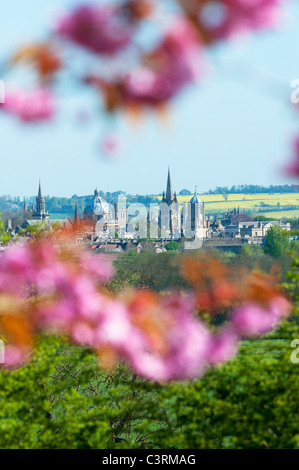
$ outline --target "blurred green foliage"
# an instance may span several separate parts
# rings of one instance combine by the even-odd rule
[[[203,378],[197,380],[159,385],[138,379],[125,365],[120,365],[113,371],[104,371],[89,349],[69,345],[56,338],[41,338],[34,357],[26,366],[14,371],[0,371],[0,448],[163,448],[299,448],[299,420],[298,371],[299,365],[291,362],[291,340],[299,337],[299,327],[298,316],[294,316],[275,333],[270,334],[266,338],[244,342],[237,357],[228,363],[209,370]]]
[[[262,448],[266,449],[291,448],[299,448],[299,413],[298,380],[299,364],[292,363],[290,359],[293,350],[290,346],[291,339],[299,338],[299,325],[285,325],[277,335],[285,339],[262,339],[243,343],[239,354],[233,361],[211,370],[200,380],[183,384],[170,384],[161,391],[161,405],[170,410],[174,418],[172,434],[162,430],[157,437],[157,442],[163,448],[241,448]]]
[[[10,239],[9,233],[8,235],[6,232],[6,231],[4,222],[1,217],[1,212],[0,214],[0,242],[5,243],[9,241]]]
[[[181,249],[182,248],[180,243],[174,240],[172,240],[172,241],[166,244],[165,247],[167,251],[180,251]]]
[[[143,380],[136,381],[136,377],[126,367],[119,365],[114,371],[106,371],[100,368],[98,362],[93,353],[87,349],[69,345],[56,338],[41,338],[33,359],[22,368],[12,371],[2,370],[0,374],[0,448],[100,448],[146,447],[147,435],[165,422],[164,412],[156,414],[157,402],[157,394],[152,385],[143,387]],[[148,419],[155,412],[155,423],[144,426]]]
[[[208,370],[204,377],[191,381],[163,384],[151,383],[139,378],[123,364],[119,364],[113,371],[106,371],[91,350],[70,344],[56,337],[40,337],[33,358],[21,368],[11,371],[1,369],[0,374],[0,448],[98,448],[102,449],[143,448],[199,448],[299,448],[299,405],[298,382],[299,363],[291,362],[292,341],[299,338],[299,316],[296,307],[291,317],[283,323],[279,329],[262,338],[242,342],[239,353],[232,361]],[[186,286],[179,269],[181,254],[168,252],[157,255],[149,251],[138,255],[132,252],[119,257],[116,262],[116,275],[110,286],[116,289],[130,285],[147,286],[157,290]],[[297,254],[283,284],[296,305],[299,299],[298,285],[299,277],[299,259]],[[228,263],[246,263],[259,259],[276,260],[256,249],[245,250],[238,256],[223,255]]]
[[[139,254],[134,251],[121,255],[115,262],[116,273],[110,285],[113,289],[118,290],[125,287],[146,287],[158,291],[166,289],[187,288],[188,286],[181,274],[180,265],[180,258],[179,254],[171,251],[157,254],[148,249]]]
[[[279,226],[271,226],[268,230],[266,235],[265,242],[264,252],[275,258],[281,257],[287,250],[289,246],[288,233]]]

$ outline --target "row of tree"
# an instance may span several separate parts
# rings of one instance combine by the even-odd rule
[[[284,185],[272,185],[268,186],[258,185],[234,185],[230,188],[226,186],[222,187],[217,185],[215,189],[211,189],[206,193],[208,194],[256,194],[265,193],[269,194],[276,193],[294,193],[299,192],[299,185],[290,185],[286,184]]]

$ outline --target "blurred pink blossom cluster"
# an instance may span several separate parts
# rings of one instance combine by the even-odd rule
[[[88,5],[79,7],[71,13],[66,15],[59,20],[56,32],[60,35],[88,49],[93,52],[99,53],[112,54],[129,44],[131,37],[131,31],[128,24],[124,24],[122,20],[115,13],[115,9],[110,7],[100,8],[93,5]]]
[[[5,365],[14,365],[18,357],[23,359],[23,355],[27,353],[34,340],[34,332],[44,328],[49,322],[49,314],[53,315],[51,319],[60,328],[73,320],[76,311],[84,317],[92,314],[102,303],[102,297],[98,292],[98,285],[103,283],[111,277],[113,271],[111,265],[106,259],[96,258],[83,251],[74,254],[66,252],[62,258],[59,250],[50,240],[45,241],[33,242],[27,245],[10,248],[1,257],[0,274],[0,333],[7,333],[8,343],[5,350],[6,356]],[[42,300],[38,308],[32,301],[37,295]]]
[[[240,34],[260,29],[277,27],[280,23],[281,19],[281,7],[285,0],[178,0],[182,8],[197,28],[200,33],[202,41],[206,43],[211,43],[216,41],[230,38]]]
[[[232,324],[236,332],[241,335],[253,336],[266,333],[270,331],[277,326],[282,319],[289,311],[289,302],[282,296],[277,296],[272,299],[267,306],[262,306],[256,302],[248,303],[236,309],[232,317]]]
[[[160,43],[151,53],[144,55],[141,59],[141,64],[134,68],[123,77],[118,78],[110,83],[97,76],[91,74],[85,78],[85,83],[92,84],[104,93],[107,110],[112,111],[121,108],[132,107],[136,109],[145,106],[156,106],[166,103],[173,98],[185,87],[195,82],[200,76],[203,71],[203,59],[196,32],[192,25],[181,17],[172,21]]]
[[[284,170],[284,171],[288,176],[299,177],[299,137],[298,137],[294,140],[293,147],[294,151],[292,160],[288,163]]]
[[[40,88],[28,92],[22,89],[8,90],[5,96],[5,102],[0,105],[0,109],[13,115],[25,122],[39,122],[48,120],[53,116],[55,109],[54,96],[50,88]]]
[[[122,85],[125,97],[128,101],[132,100],[142,103],[154,104],[167,101],[172,98],[184,87],[195,81],[200,75],[202,64],[202,57],[200,51],[197,34],[192,25],[182,18],[178,18],[171,23],[162,41],[153,52],[143,57],[143,65],[131,71],[126,77]]]
[[[57,34],[85,48],[94,53],[112,55],[120,51],[131,43],[136,24],[137,17],[133,15],[133,10],[129,7],[144,1],[136,0],[127,3],[127,8],[121,8],[120,6],[107,4],[103,6],[95,5],[84,5],[77,7],[71,12],[64,15],[58,22],[56,29]]]
[[[202,77],[206,67],[202,51],[210,44],[221,39],[226,39],[239,33],[275,26],[279,23],[281,16],[281,6],[285,0],[173,0],[174,4],[179,2],[181,9],[176,4],[169,8],[172,20],[168,28],[158,20],[165,7],[152,0],[122,0],[109,3],[105,1],[101,4],[88,3],[77,6],[61,15],[57,20],[50,38],[42,43],[23,47],[12,56],[9,62],[10,67],[23,63],[31,65],[37,73],[40,86],[49,87],[58,76],[58,71],[62,73],[70,71],[71,81],[76,76],[82,84],[82,72],[74,71],[70,54],[64,52],[65,39],[75,47],[79,46],[86,52],[92,52],[94,56],[87,56],[87,67],[82,56],[83,71],[85,85],[94,85],[103,96],[106,110],[110,112],[130,108],[135,111],[140,111],[146,106],[159,110],[161,106],[167,104],[186,87]],[[1,107],[25,122],[37,122],[52,118],[54,112],[53,95],[49,88],[37,88],[34,92],[17,91],[8,93],[6,103]],[[161,34],[160,43],[149,50],[144,45],[142,25],[157,33],[157,29]],[[99,58],[104,56],[105,61],[99,63]],[[93,59],[95,67],[90,68]]]
[[[289,311],[289,302],[281,295],[277,295],[265,306],[253,302],[242,305],[233,312],[230,321],[216,333],[212,333],[207,325],[195,315],[196,303],[194,294],[159,294],[146,290],[134,291],[115,299],[104,286],[113,271],[106,258],[96,257],[84,251],[72,253],[68,250],[62,253],[48,239],[8,250],[1,258],[0,271],[0,334],[7,339],[6,356],[6,366],[14,366],[23,361],[34,343],[34,336],[37,331],[57,332],[67,336],[73,342],[93,348],[104,362],[114,362],[120,359],[126,360],[135,372],[151,380],[164,381],[193,378],[202,374],[208,366],[229,360],[236,353],[238,342],[244,335],[255,335],[271,331]]]

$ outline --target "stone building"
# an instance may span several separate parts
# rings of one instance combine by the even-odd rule
[[[32,205],[31,211],[27,206],[25,199],[24,201],[23,210],[25,218],[21,226],[22,229],[26,229],[29,226],[33,226],[41,222],[43,225],[48,226],[49,222],[49,214],[46,208],[45,199],[42,194],[41,183],[39,182],[38,194],[36,198],[36,203]]]
[[[36,198],[36,202],[35,206],[33,206],[32,216],[32,220],[36,220],[47,221],[49,220],[49,215],[47,210],[46,209],[45,200],[42,194],[41,187],[41,183],[39,182],[38,196]]]
[[[88,202],[84,210],[83,219],[92,221],[96,222],[101,219],[103,219],[106,221],[110,220],[112,216],[111,213],[111,209],[106,201],[100,196],[97,188],[96,188],[93,195]]]
[[[209,226],[210,224],[205,215],[205,208],[204,203],[197,194],[197,187],[195,190],[195,194],[188,203],[184,204],[182,208],[178,202],[177,197],[175,192],[173,193],[170,174],[170,170],[168,169],[167,185],[166,192],[163,192],[162,202],[160,206],[159,224],[161,231],[161,237],[164,238],[179,239],[183,236],[189,239],[197,238],[198,239],[205,239],[209,237],[210,230]]]
[[[290,224],[288,223],[285,224],[279,221],[251,221],[247,222],[240,222],[236,224],[232,225],[227,225],[225,228],[225,238],[238,238],[247,241],[262,240],[266,235],[270,227],[275,226],[279,226],[286,231],[290,231]]]
[[[167,185],[166,190],[166,194],[164,191],[163,194],[162,201],[160,205],[159,218],[159,225],[161,232],[161,238],[180,238],[182,230],[181,227],[181,210],[177,200],[176,191],[174,194],[172,187],[170,174],[170,170],[168,169]]]
[[[126,204],[121,202],[118,202],[114,204],[110,204],[101,197],[97,188],[96,188],[93,195],[88,202],[83,213],[83,222],[92,222],[98,234],[104,238],[108,238],[117,234],[119,236],[123,236],[128,224],[128,210]]]
[[[205,239],[209,237],[210,231],[210,221],[206,218],[205,213],[205,207],[204,203],[200,198],[197,193],[197,188],[196,186],[194,195],[191,199],[188,204],[184,204],[183,208],[182,221],[182,225],[183,229],[182,233],[186,238],[190,238]]]
[[[244,212],[242,213],[241,214],[240,209],[239,205],[238,208],[234,208],[234,209],[223,214],[221,221],[222,226],[236,225],[237,224],[243,222],[249,222],[254,220]]]

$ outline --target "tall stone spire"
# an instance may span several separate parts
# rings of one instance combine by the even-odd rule
[[[38,196],[37,194],[36,201],[36,205],[32,207],[32,211],[33,211],[32,217],[33,219],[42,220],[47,220],[49,219],[49,215],[47,211],[46,210],[45,203],[45,199],[42,194],[41,186],[41,182],[39,180]]]
[[[170,173],[170,169],[168,167],[167,189],[166,190],[166,202],[170,205],[173,200],[173,193],[172,189]]]
[[[39,199],[43,198],[41,188],[41,183],[39,179],[39,185],[38,194],[38,198],[41,198]]]
[[[41,183],[39,180],[39,184],[38,195],[36,199],[36,213],[43,215],[45,212],[45,200],[43,196],[42,195],[41,187]]]

